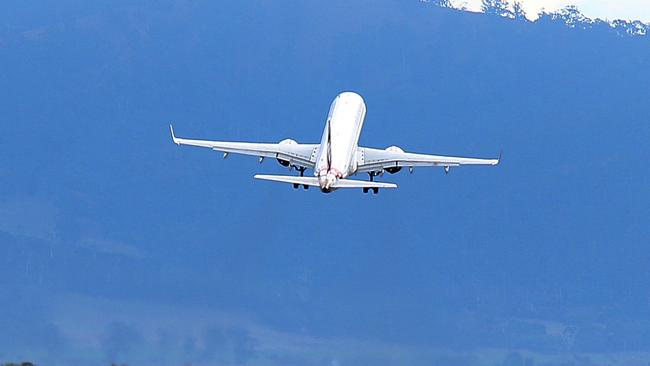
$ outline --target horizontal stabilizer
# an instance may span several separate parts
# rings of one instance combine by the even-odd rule
[[[397,185],[393,183],[376,182],[345,179],[339,179],[333,186],[333,188],[397,188]]]
[[[274,175],[255,175],[254,177],[257,179],[279,182],[289,183],[319,187],[319,182],[317,177],[282,176]],[[397,188],[397,185],[392,183],[376,182],[365,181],[345,179],[338,179],[331,188]]]

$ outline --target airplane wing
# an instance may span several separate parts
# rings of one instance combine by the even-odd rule
[[[389,168],[407,167],[440,166],[444,167],[446,172],[450,167],[454,167],[464,165],[489,165],[491,166],[498,165],[500,161],[500,157],[496,159],[489,159],[447,156],[432,155],[402,152],[401,149],[387,150],[361,147],[359,149],[360,157],[358,165],[358,172],[363,172],[378,171]]]
[[[170,125],[171,134],[174,143],[178,145],[185,145],[203,147],[209,148],[216,151],[224,152],[224,157],[231,153],[256,156],[262,158],[266,157],[280,159],[288,162],[292,165],[313,169],[315,165],[315,159],[319,144],[298,144],[291,140],[284,140],[288,143],[261,143],[233,142],[202,140],[180,138],[176,137],[172,126]]]

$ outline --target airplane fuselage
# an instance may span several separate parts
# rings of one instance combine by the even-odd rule
[[[360,134],[362,129],[366,113],[366,106],[362,97],[354,92],[345,92],[338,95],[331,104],[317,157],[314,173],[319,179],[319,184],[322,191],[327,192],[331,191],[334,184],[338,179],[343,179],[356,172],[357,168],[357,161],[356,156]]]

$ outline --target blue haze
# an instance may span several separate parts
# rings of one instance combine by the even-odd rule
[[[650,360],[650,107],[650,39],[624,36],[603,29],[573,30],[556,21],[525,22],[446,9],[414,1],[145,1],[9,1],[0,7],[0,362],[31,360],[40,365],[105,365],[116,362],[132,365],[511,365],[647,365]],[[344,89],[360,92],[369,109],[361,144],[383,147],[395,144],[411,151],[491,157],[504,150],[503,164],[496,168],[458,168],[445,177],[441,169],[420,169],[382,178],[400,184],[400,189],[369,196],[353,190],[326,195],[251,179],[255,173],[288,173],[275,162],[235,156],[226,159],[208,150],[175,147],[170,141],[168,123],[182,136],[229,140],[318,142],[331,98]]]

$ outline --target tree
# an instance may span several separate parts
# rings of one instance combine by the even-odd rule
[[[631,21],[619,20],[615,20],[609,24],[619,35],[628,35],[632,36],[639,35],[646,35],[650,29],[650,25],[644,23],[640,21]]]
[[[526,14],[520,2],[519,1],[515,1],[513,5],[513,9],[512,13],[515,19],[518,20],[526,20],[527,18]]]
[[[508,3],[504,0],[482,0],[481,10],[486,14],[512,18],[513,14],[511,10],[509,10]]]
[[[421,1],[431,3],[434,5],[441,7],[445,7],[449,8],[453,7],[450,0],[423,0]]]
[[[575,5],[569,5],[564,8],[559,10],[556,14],[557,18],[562,21],[571,28],[575,28],[578,27],[584,29],[588,28],[593,21],[593,20],[587,17],[583,14],[580,11]]]

